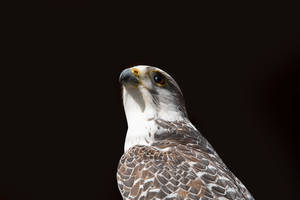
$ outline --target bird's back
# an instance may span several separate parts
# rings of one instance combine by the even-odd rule
[[[216,153],[212,153],[213,149],[193,144],[186,144],[165,139],[150,146],[145,146],[137,145],[128,150],[122,157],[119,163],[117,175],[118,185],[124,199],[205,199],[254,199],[242,183],[229,170]],[[206,139],[207,144],[205,144],[210,146]]]

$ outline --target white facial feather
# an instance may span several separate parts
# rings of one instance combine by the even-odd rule
[[[137,86],[131,85],[123,85],[123,101],[128,127],[124,148],[125,152],[131,147],[135,145],[151,145],[154,141],[154,133],[158,131],[157,126],[154,120],[156,119],[160,119],[168,121],[172,121],[183,120],[188,121],[188,120],[177,107],[180,106],[175,104],[174,97],[169,90],[163,89],[157,89],[159,105],[155,104],[153,101],[153,97],[150,91],[154,88],[153,83],[148,75],[146,77],[148,66],[137,66],[133,68],[136,68],[140,73],[139,79],[141,83]]]

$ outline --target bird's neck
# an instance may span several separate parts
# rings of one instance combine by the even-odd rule
[[[129,88],[125,89],[124,87],[123,96],[123,101],[125,113],[127,121],[128,127],[124,148],[125,152],[131,147],[138,145],[146,145],[150,146],[154,141],[155,143],[154,134],[158,133],[159,126],[157,125],[156,120],[161,120],[170,122],[175,121],[188,121],[187,117],[177,108],[177,105],[174,105],[160,102],[159,107],[151,100],[149,100],[153,97],[147,96],[146,92],[141,93],[137,90]],[[129,92],[126,90],[130,90]]]
[[[136,145],[144,145],[149,146],[155,142],[154,134],[158,134],[165,129],[161,127],[156,123],[158,119],[159,120],[171,122],[174,121],[185,121],[183,122],[190,121],[186,118],[185,118],[173,111],[165,112],[166,113],[161,112],[161,113],[151,109],[147,109],[147,105],[142,113],[140,107],[131,105],[132,107],[124,106],[127,120],[128,128],[125,142],[124,151],[126,152],[132,147]]]

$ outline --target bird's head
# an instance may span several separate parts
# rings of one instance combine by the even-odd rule
[[[123,89],[123,102],[128,124],[132,121],[132,123],[137,122],[138,119],[148,120],[155,119],[160,119],[168,121],[173,121],[187,119],[187,114],[182,93],[176,81],[168,74],[159,68],[141,65],[130,68],[124,69],[120,75],[119,80]]]

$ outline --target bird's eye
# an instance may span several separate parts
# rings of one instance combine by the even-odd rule
[[[161,73],[157,72],[156,72],[153,77],[155,83],[156,83],[160,86],[161,86],[165,85],[166,81],[165,75],[164,77]]]

